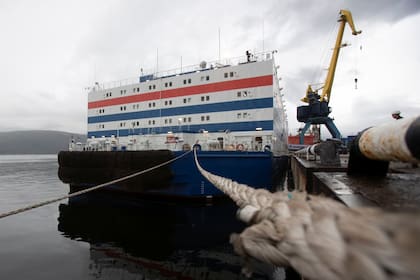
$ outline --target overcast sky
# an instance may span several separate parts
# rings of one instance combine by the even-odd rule
[[[106,82],[139,76],[140,68],[156,69],[157,53],[159,70],[176,68],[182,65],[198,64],[201,60],[213,61],[219,58],[219,28],[221,59],[243,55],[246,50],[258,51],[278,50],[276,57],[287,106],[289,129],[292,134],[302,125],[296,121],[296,107],[304,104],[300,102],[308,84],[324,81],[337,30],[337,20],[339,9],[350,9],[357,29],[364,31],[358,36],[352,36],[348,26],[343,39],[352,45],[343,49],[340,56],[330,102],[337,127],[346,135],[353,134],[367,127],[391,121],[391,111],[400,110],[405,117],[420,115],[420,101],[417,82],[420,77],[420,30],[420,0],[277,0],[183,1],[97,0],[49,1],[1,0],[0,5],[0,95],[0,131],[36,129],[59,130],[86,134],[87,104],[87,88],[96,82]],[[355,77],[359,82],[355,90]]]

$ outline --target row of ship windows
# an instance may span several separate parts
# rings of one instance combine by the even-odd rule
[[[251,92],[249,91],[238,91],[237,93],[237,97],[247,97],[251,96]],[[201,96],[200,100],[203,102],[210,101],[210,97],[211,96],[207,95],[205,96]],[[169,106],[173,105],[173,101],[171,100],[165,100],[164,102],[164,106]],[[187,97],[189,98],[183,98],[183,102],[184,104],[189,103],[192,101],[191,97]],[[155,108],[156,106],[156,102],[149,102],[148,105],[149,108]],[[135,110],[140,108],[140,104],[133,104],[131,109]],[[120,111],[125,111],[127,110],[127,106],[125,104],[124,106],[120,106]],[[106,110],[102,108],[97,111],[98,114],[104,114]]]
[[[185,117],[177,119],[178,125],[180,125],[184,123],[191,123],[193,119],[192,117]],[[251,118],[251,114],[248,112],[240,112],[242,113],[237,113],[237,119]],[[210,121],[210,115],[203,115],[199,117],[202,122],[206,121]],[[170,118],[166,118],[165,120],[164,118],[164,124],[170,124],[175,123],[174,119]],[[132,127],[139,127],[141,122],[137,121],[131,123]],[[148,125],[154,125],[156,124],[156,120],[148,120]],[[120,122],[118,127],[126,127],[127,123],[125,122]],[[103,129],[105,128],[105,124],[100,124],[99,123],[98,128]]]
[[[202,102],[211,100],[210,99],[210,96],[201,96],[201,100]],[[165,100],[164,103],[165,106],[169,106],[173,104],[173,101],[171,100]],[[149,108],[153,108],[156,107],[156,102],[151,102],[147,104]],[[133,110],[138,109],[140,108],[140,104],[133,104],[132,107]],[[183,99],[183,103],[187,103],[191,102],[191,98],[189,97],[190,98],[185,98]],[[125,111],[127,110],[127,106],[125,104],[124,106],[120,106],[120,111]],[[105,109],[101,108],[103,109],[99,109],[98,112],[99,114],[103,114],[105,113]]]
[[[236,72],[225,72],[224,74],[224,78],[234,77],[236,74]],[[201,76],[200,79],[202,81],[208,81],[210,80],[210,76],[208,75],[204,76]],[[184,79],[183,82],[184,85],[193,83],[191,78],[187,78],[189,79]],[[174,86],[172,81],[169,82],[165,82],[164,85],[165,88]],[[148,86],[149,90],[155,90],[156,88],[156,84],[152,84]],[[134,93],[136,92],[140,92],[140,87],[134,87],[132,92]],[[124,95],[128,92],[127,91],[125,88],[124,90],[120,90],[120,95]],[[107,92],[104,97],[112,97],[112,92]]]

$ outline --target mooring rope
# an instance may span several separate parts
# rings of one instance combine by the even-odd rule
[[[236,253],[247,259],[252,257],[277,266],[291,266],[307,279],[420,279],[420,243],[417,238],[420,234],[420,213],[387,213],[375,208],[350,208],[329,198],[313,196],[303,192],[293,192],[289,193],[285,191],[273,193],[263,189],[256,189],[210,173],[201,167],[194,151],[196,165],[203,176],[235,201],[240,208],[237,217],[250,224],[241,234],[231,234],[231,242]],[[246,264],[242,272],[249,274],[249,269]]]
[[[60,197],[48,200],[31,205],[11,211],[1,214],[0,215],[0,219],[9,216],[24,212],[33,209],[60,201],[69,198],[73,197],[93,191],[109,185],[113,184],[135,177],[154,170],[171,163],[185,156],[192,151],[187,151],[177,157],[165,162],[144,170],[128,175],[124,177],[107,182],[93,187],[76,192]]]

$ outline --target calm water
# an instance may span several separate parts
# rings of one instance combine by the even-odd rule
[[[240,274],[242,260],[234,254],[228,241],[230,233],[242,231],[244,226],[235,219],[236,207],[229,201],[210,206],[175,203],[164,203],[136,200],[100,194],[95,194],[64,201],[5,218],[0,220],[0,279],[247,279]],[[0,155],[0,213],[5,212],[31,204],[67,194],[70,188],[59,180],[57,174],[58,165],[56,155]],[[255,261],[253,279],[283,279],[283,271]]]

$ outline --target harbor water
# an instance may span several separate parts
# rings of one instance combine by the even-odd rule
[[[95,193],[61,201],[23,213],[0,219],[0,279],[7,279],[247,279],[240,273],[244,262],[233,251],[229,241],[230,233],[241,232],[245,226],[235,218],[236,206],[228,200],[211,205],[171,202],[148,201],[99,193]],[[45,200],[62,196],[68,193],[70,187],[59,180],[57,174],[58,167],[56,155],[0,155],[0,212],[3,213]],[[283,270],[256,261],[250,263],[254,273],[252,279],[285,279]]]

